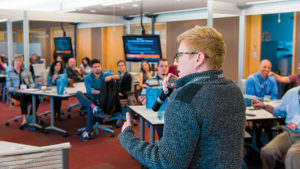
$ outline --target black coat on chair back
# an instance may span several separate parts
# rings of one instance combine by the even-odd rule
[[[105,114],[112,115],[117,112],[121,112],[121,106],[118,91],[118,84],[116,80],[114,79],[113,78],[110,82],[106,82],[103,80],[101,88],[100,96],[99,101],[100,99],[100,107],[103,111]]]

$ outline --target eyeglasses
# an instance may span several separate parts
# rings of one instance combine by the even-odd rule
[[[175,56],[175,59],[177,63],[179,61],[179,57],[182,55],[187,54],[197,54],[200,52],[177,52]],[[205,54],[205,58],[209,59],[209,55],[208,57],[205,53],[204,56]]]

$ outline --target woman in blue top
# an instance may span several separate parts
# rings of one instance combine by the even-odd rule
[[[47,86],[49,87],[54,86],[56,85],[56,81],[64,72],[63,63],[60,61],[55,61],[51,66],[50,70],[47,77]],[[54,98],[54,109],[57,114],[57,119],[60,120],[61,120],[60,115],[61,103],[62,99],[60,98]]]

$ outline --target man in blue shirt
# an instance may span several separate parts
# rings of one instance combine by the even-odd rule
[[[84,131],[80,140],[83,141],[88,140],[91,135],[91,133],[93,122],[94,113],[98,113],[99,109],[99,108],[95,105],[99,103],[99,96],[103,81],[108,82],[112,79],[120,79],[120,76],[116,74],[110,73],[105,73],[101,71],[101,64],[99,60],[94,58],[91,62],[92,69],[92,73],[88,74],[84,79],[84,81],[87,93],[87,97],[85,97],[82,93],[78,92],[76,93],[76,97],[77,97],[81,105],[85,107],[87,110],[87,115],[86,128],[85,133]]]
[[[266,95],[270,95],[271,97],[271,99],[278,99],[278,88],[276,80],[273,76],[268,76],[269,72],[270,73],[272,65],[270,61],[266,59],[265,59],[261,61],[259,68],[259,72],[253,74],[248,77],[246,81],[246,94],[251,95],[253,95],[259,97],[263,97]]]
[[[282,98],[282,102],[279,106],[274,107],[270,105],[266,105],[263,103],[253,98],[252,106],[258,109],[264,109],[269,112],[276,116],[284,117],[286,118],[285,122],[287,126],[284,126],[284,132],[278,135],[270,142],[262,148],[261,153],[261,158],[263,169],[271,169],[275,168],[276,161],[284,156],[285,152],[287,155],[285,161],[285,169],[294,169],[299,168],[300,164],[300,86],[298,86],[289,90]]]

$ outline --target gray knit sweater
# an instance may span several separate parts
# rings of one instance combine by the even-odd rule
[[[171,96],[166,106],[164,132],[163,130],[163,136],[155,145],[145,141],[141,141],[135,136],[131,127],[127,127],[119,136],[122,146],[136,159],[149,168],[156,168],[181,169],[186,168],[225,169],[237,169],[241,167],[245,117],[245,107],[242,94],[239,88],[231,81],[223,77],[223,73],[220,69],[219,71],[209,71],[191,74],[181,78],[176,81],[176,90]]]

